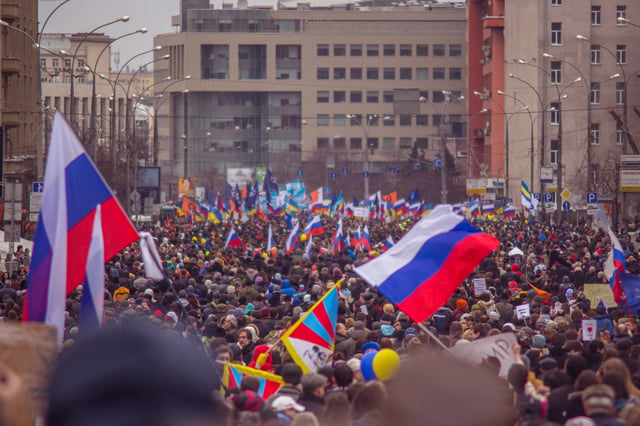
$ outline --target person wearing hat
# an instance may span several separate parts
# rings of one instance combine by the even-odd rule
[[[614,405],[615,397],[615,392],[609,385],[603,384],[597,384],[588,387],[582,392],[581,399],[586,415],[593,421],[595,425],[620,426],[626,424],[615,416],[615,409]]]
[[[281,421],[286,425],[292,424],[297,414],[305,411],[305,407],[303,405],[299,404],[289,396],[285,395],[276,397],[271,404],[271,410],[276,414],[277,418]]]
[[[302,394],[298,401],[301,405],[305,407],[307,411],[313,412],[318,417],[320,417],[324,408],[324,395],[326,390],[327,380],[326,376],[316,373],[308,373],[303,376],[301,380],[302,390]]]

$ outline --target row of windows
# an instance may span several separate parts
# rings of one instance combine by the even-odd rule
[[[591,8],[591,25],[601,25],[602,19],[602,6],[598,5],[592,5]],[[615,23],[618,25],[626,25],[625,19],[626,21],[627,12],[626,5],[616,5],[616,19]]]
[[[384,126],[394,126],[398,124],[401,126],[410,126],[414,125],[413,119],[413,115],[388,115],[380,116],[371,114],[367,116],[367,124],[370,126],[377,126],[381,124]],[[333,114],[333,125],[336,127],[345,127],[349,121],[350,126],[359,127],[363,121],[363,117],[359,115]],[[331,118],[331,114],[317,114],[317,126],[322,127],[330,126]],[[417,114],[415,117],[415,125],[420,126],[428,126],[429,122],[429,115],[425,114]],[[434,127],[440,125],[441,119],[441,115],[434,115],[432,119]],[[449,122],[459,122],[463,118],[459,115],[449,115]]]
[[[392,44],[383,44],[381,49],[380,44],[350,44],[348,50],[351,57],[360,57],[365,55],[369,57],[376,57],[380,56],[391,57],[398,55],[403,57],[420,56],[429,56],[429,44],[419,44],[415,45],[407,44],[402,44],[398,45]],[[329,57],[332,51],[334,57],[342,57],[347,56],[347,44],[334,44],[332,50],[330,44],[317,44],[317,56],[324,57]],[[443,44],[433,44],[431,48],[432,55],[438,57],[442,57],[447,55],[447,45]],[[458,57],[462,56],[462,44],[448,44],[448,56],[453,57]]]
[[[551,45],[555,45],[557,46],[562,45],[562,23],[558,22],[551,22]],[[626,64],[627,58],[627,51],[626,53],[627,46],[624,44],[617,44],[615,52],[616,60],[616,64]],[[601,46],[596,44],[591,46],[591,64],[599,64],[601,55]]]
[[[413,148],[414,143],[414,139],[410,137],[402,137],[398,139],[391,137],[384,137],[382,140],[382,150],[409,149]],[[327,138],[329,137],[319,137],[316,141],[317,150],[326,150],[331,148],[331,142],[333,142],[333,149],[338,150],[347,150],[347,138],[343,137]],[[363,138],[355,137],[348,140],[348,145],[350,150],[363,150]],[[380,139],[376,137],[367,137],[367,148],[371,150],[375,150],[380,148]],[[428,138],[424,137],[415,138],[415,143],[418,149],[428,149]]]
[[[601,141],[601,128],[600,123],[591,123],[590,128],[590,141],[592,145],[600,145]],[[550,147],[549,151],[551,164],[557,164],[558,158],[559,141],[556,139],[552,139],[550,142]],[[616,135],[615,139],[617,145],[623,145],[624,143],[625,134],[622,125],[619,123],[617,123],[616,128]]]
[[[601,100],[601,83],[597,82],[592,82],[590,85],[590,104],[600,104]],[[624,104],[626,100],[626,96],[625,83],[621,82],[617,82],[615,88],[615,100],[616,104],[620,105]]]
[[[53,68],[60,68],[61,59],[57,58],[50,58],[51,66]],[[75,64],[76,69],[84,69],[85,63],[83,59],[75,59]],[[40,67],[46,70],[48,62],[47,58],[40,58]],[[68,71],[71,67],[72,59],[64,59],[64,68]]]
[[[362,103],[365,98],[367,103],[380,103],[380,91],[342,91],[338,90],[333,92],[333,103],[346,103],[348,93],[348,98],[351,103]],[[317,92],[317,103],[329,103],[331,98],[331,91],[322,90]],[[432,103],[444,103],[448,97],[440,90],[432,92]],[[393,91],[382,91],[382,103],[394,103]],[[462,96],[462,91],[451,91],[449,98],[453,104],[461,102]],[[429,99],[429,91],[419,91],[421,102],[427,102]]]
[[[362,80],[365,76],[367,80],[376,80],[380,79],[380,68],[374,67],[369,67],[364,69],[359,67],[348,68],[349,72],[349,78],[352,80]],[[400,80],[412,80],[414,77],[414,68],[402,67],[398,69],[394,68],[382,68],[382,78],[385,80],[395,80],[397,75]],[[447,76],[447,68],[436,67],[432,69],[432,80],[444,80]],[[456,67],[448,68],[448,80],[462,80],[462,68]],[[326,67],[317,68],[316,76],[318,80],[329,80],[331,76],[331,69]],[[345,80],[347,77],[347,68],[337,67],[333,69],[333,80]],[[415,68],[415,80],[429,80],[429,68]]]

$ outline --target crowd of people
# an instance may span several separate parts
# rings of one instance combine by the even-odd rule
[[[589,223],[553,225],[521,217],[475,222],[475,226],[499,239],[500,245],[426,323],[417,325],[362,280],[352,269],[385,251],[384,243],[390,235],[396,243],[418,218],[368,222],[372,250],[360,250],[347,239],[345,250],[332,251],[337,218],[322,216],[324,234],[311,236],[313,245],[310,256],[305,255],[305,242],[288,254],[283,248],[289,231],[284,217],[271,217],[266,221],[253,217],[235,224],[185,223],[176,220],[148,227],[156,241],[168,280],[154,281],[146,278],[138,245],[134,244],[107,263],[103,328],[114,340],[101,336],[100,344],[83,337],[78,321],[83,288],[79,288],[67,298],[64,346],[53,380],[49,424],[101,424],[74,421],[67,412],[81,411],[78,386],[118,381],[109,392],[120,394],[116,397],[102,391],[83,413],[82,421],[99,414],[99,403],[114,416],[123,404],[122,415],[146,404],[165,414],[152,421],[162,425],[179,412],[196,412],[192,424],[257,425],[289,425],[480,424],[532,424],[603,425],[640,424],[640,333],[636,316],[623,306],[613,306],[585,297],[584,284],[609,282],[602,268],[612,246],[606,231],[593,229]],[[334,355],[328,364],[317,372],[305,374],[279,342],[279,336],[337,282],[340,286]],[[502,333],[515,333],[514,359],[506,377],[498,378],[500,359],[490,356],[478,366],[465,366],[447,355],[447,350]],[[246,375],[239,389],[226,389],[202,407],[197,392],[223,388],[221,377],[224,363],[238,363],[282,376],[284,385],[271,397],[262,398],[258,379]],[[361,359],[366,352],[392,348],[403,359],[399,371],[389,382],[365,381],[361,373]],[[0,316],[6,321],[20,321],[24,302],[28,263],[4,279],[1,291]],[[635,240],[638,221],[622,222],[618,236],[625,252],[627,271],[638,276],[640,269]],[[126,344],[160,360],[125,365],[118,375],[113,359],[126,358]],[[108,370],[82,381],[74,373],[81,366],[91,368],[81,355],[103,358]],[[159,334],[172,339],[177,358],[160,357],[160,338],[145,343],[145,336]],[[596,339],[583,341],[582,319],[597,320]],[[345,237],[364,222],[347,216],[342,220]],[[238,246],[225,248],[225,241],[232,226],[243,242]],[[487,291],[476,295],[471,284],[473,278],[485,278]],[[516,306],[528,303],[531,316],[522,319],[514,313]],[[276,240],[277,250],[266,251],[269,225]],[[178,349],[182,344],[198,349],[187,359]],[[130,396],[129,390],[150,394],[145,401]],[[194,382],[192,396],[175,397]],[[298,213],[302,229],[307,217]],[[439,338],[438,343],[423,327]],[[516,247],[522,254],[510,255]],[[119,422],[103,424],[147,424]]]

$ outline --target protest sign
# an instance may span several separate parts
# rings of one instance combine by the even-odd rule
[[[591,301],[591,306],[595,308],[602,298],[609,307],[616,307],[617,305],[614,299],[613,294],[611,288],[608,284],[594,283],[586,283],[583,290],[586,298]]]
[[[514,333],[503,333],[493,336],[479,339],[467,344],[457,345],[449,351],[457,358],[475,364],[479,364],[489,357],[496,357],[500,362],[500,366],[499,377],[506,377],[509,369],[515,361],[515,357],[513,351],[513,345],[517,342]]]
[[[524,304],[516,306],[516,314],[518,319],[525,319],[530,317],[530,305],[528,304]]]
[[[581,324],[582,334],[582,341],[591,341],[596,339],[597,321],[593,319],[583,319]]]

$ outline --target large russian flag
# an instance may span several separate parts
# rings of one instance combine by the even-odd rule
[[[605,261],[603,269],[613,293],[615,302],[620,305],[623,299],[624,290],[621,284],[619,273],[624,271],[626,267],[626,261],[624,255],[623,249],[614,232],[610,229],[607,230],[611,241],[611,248],[606,261]]]
[[[313,216],[311,220],[307,224],[304,230],[304,232],[307,236],[324,234],[324,229],[321,220],[319,216]]]
[[[45,322],[57,326],[60,338],[63,332],[66,296],[80,285],[85,283],[91,242],[94,235],[94,219],[99,205],[101,212],[99,218],[102,231],[103,261],[101,267],[120,251],[138,238],[136,230],[91,160],[73,131],[58,111],[54,119],[45,175],[45,188],[39,220],[36,230],[31,268],[28,280],[28,299],[23,317],[25,321]]]
[[[415,322],[423,322],[446,302],[460,284],[478,265],[489,253],[498,247],[499,243],[494,237],[483,233],[469,224],[464,218],[454,213],[450,205],[439,205],[431,213],[421,220],[400,240],[390,249],[375,259],[355,269],[359,275],[394,303]]]

